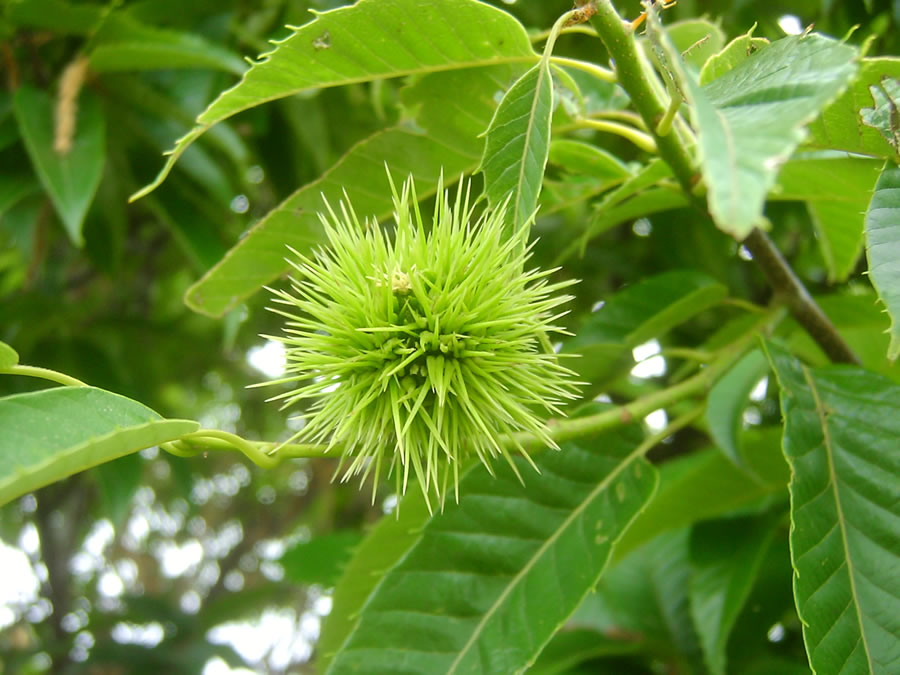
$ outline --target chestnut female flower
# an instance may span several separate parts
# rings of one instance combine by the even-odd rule
[[[555,294],[575,281],[548,282],[551,271],[525,270],[531,247],[524,244],[531,224],[510,236],[505,223],[506,208],[485,211],[475,220],[468,190],[459,186],[454,203],[439,183],[431,228],[423,222],[411,177],[398,193],[392,182],[396,227],[393,238],[374,221],[360,222],[349,203],[340,203],[338,213],[326,202],[327,215],[319,215],[329,244],[309,258],[293,251],[291,290],[272,290],[280,307],[272,309],[288,319],[280,340],[286,346],[287,376],[276,382],[298,383],[296,388],[275,397],[288,406],[305,403],[305,426],[291,439],[323,444],[340,451],[343,480],[374,473],[375,485],[386,470],[395,476],[398,493],[404,492],[412,472],[426,496],[445,494],[452,478],[455,491],[461,465],[468,457],[477,457],[491,471],[491,461],[501,456],[516,469],[509,450],[516,449],[528,457],[514,433],[526,432],[555,448],[541,414],[563,414],[559,406],[576,395],[571,371],[560,364],[549,337],[565,331],[553,323],[565,313],[556,310],[572,296]]]

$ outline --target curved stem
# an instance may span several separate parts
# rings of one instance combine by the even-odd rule
[[[595,130],[614,134],[622,137],[630,141],[646,152],[656,155],[657,149],[656,144],[651,136],[632,127],[619,123],[610,121],[585,118],[581,118],[577,121],[577,125],[582,128],[589,128]]]
[[[617,80],[629,96],[655,139],[659,154],[669,165],[686,195],[693,199],[694,205],[708,215],[705,201],[692,192],[701,177],[694,167],[692,156],[678,133],[658,134],[657,130],[666,116],[668,105],[654,83],[658,81],[640,56],[631,23],[623,20],[609,0],[595,0],[596,13],[590,20],[615,63]],[[753,255],[778,297],[783,299],[793,315],[832,360],[838,362],[859,363],[857,358],[805,288],[803,284],[769,238],[756,228],[743,243]]]
[[[609,83],[616,83],[616,76],[614,72],[610,70],[589,62],[567,57],[553,56],[550,60],[552,64],[559,66],[568,67],[582,71],[592,75],[599,80]]]
[[[83,387],[90,386],[85,383],[73,377],[53,370],[33,366],[17,365],[19,364],[0,370],[0,374],[7,374],[27,376],[43,379],[67,386]]]

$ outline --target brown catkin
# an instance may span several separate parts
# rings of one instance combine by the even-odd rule
[[[88,59],[81,54],[67,65],[61,76],[60,81],[56,109],[55,123],[54,149],[58,154],[65,155],[71,150],[77,123],[77,103],[79,94],[85,80],[88,68]]]

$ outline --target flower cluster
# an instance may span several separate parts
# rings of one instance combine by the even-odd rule
[[[327,215],[319,215],[329,244],[309,258],[293,251],[291,290],[274,290],[278,313],[287,318],[284,336],[275,338],[286,345],[287,376],[277,382],[298,383],[296,388],[275,397],[287,405],[305,403],[305,426],[292,438],[339,448],[344,479],[374,473],[375,485],[386,470],[395,476],[398,493],[404,492],[412,472],[426,496],[446,494],[451,479],[455,492],[461,464],[470,456],[478,457],[490,471],[492,459],[503,457],[515,468],[509,449],[517,449],[527,456],[515,432],[529,433],[554,448],[540,411],[563,415],[559,405],[576,397],[572,371],[560,365],[548,336],[565,331],[553,323],[564,314],[555,311],[572,296],[554,294],[575,281],[548,282],[552,270],[525,270],[531,247],[525,245],[530,224],[510,236],[505,220],[506,209],[486,210],[475,220],[468,187],[458,189],[454,203],[439,183],[431,228],[423,222],[411,177],[398,193],[392,182],[396,229],[392,238],[375,222],[360,223],[350,204],[341,202],[338,213],[326,202]]]

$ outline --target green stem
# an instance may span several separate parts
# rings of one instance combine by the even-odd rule
[[[577,126],[581,128],[589,128],[595,130],[614,134],[622,137],[630,141],[646,152],[653,154],[657,154],[657,148],[656,144],[651,136],[634,128],[620,123],[604,120],[600,120],[585,118],[580,118],[577,122]]]
[[[560,421],[551,421],[549,435],[555,442],[559,443],[629,424],[658,409],[666,407],[690,397],[706,393],[716,380],[740,358],[752,344],[759,330],[765,330],[782,318],[784,312],[774,311],[752,331],[722,350],[717,359],[692,378],[624,405],[613,407],[595,415]],[[272,468],[287,458],[319,458],[328,456],[329,446],[321,444],[279,444],[270,442],[250,441],[231,433],[215,430],[203,429],[186,435],[179,440],[161,444],[161,448],[177,456],[192,457],[209,450],[240,450],[253,462],[265,468]],[[505,446],[514,447],[520,445],[529,450],[543,450],[544,444],[532,434],[521,433],[500,440]],[[275,454],[270,454],[274,448],[279,448]]]
[[[623,21],[609,0],[595,0],[597,10],[591,21],[615,64],[617,80],[629,96],[635,108],[643,118],[655,141],[660,155],[669,165],[683,190],[704,213],[708,214],[705,201],[693,193],[701,175],[695,169],[691,155],[679,134],[671,133],[660,135],[657,131],[664,120],[669,106],[654,83],[659,81],[640,56],[630,23]],[[832,360],[839,362],[859,363],[857,358],[805,288],[803,284],[769,238],[756,228],[743,242],[761,268],[778,297],[783,299],[793,315]]]
[[[0,370],[0,374],[7,374],[27,376],[43,379],[67,386],[84,387],[89,385],[71,376],[48,369],[33,366],[15,365],[5,369]]]
[[[553,56],[550,60],[553,65],[568,67],[585,72],[594,76],[599,80],[609,83],[616,83],[616,75],[610,70],[589,62],[567,57]]]

